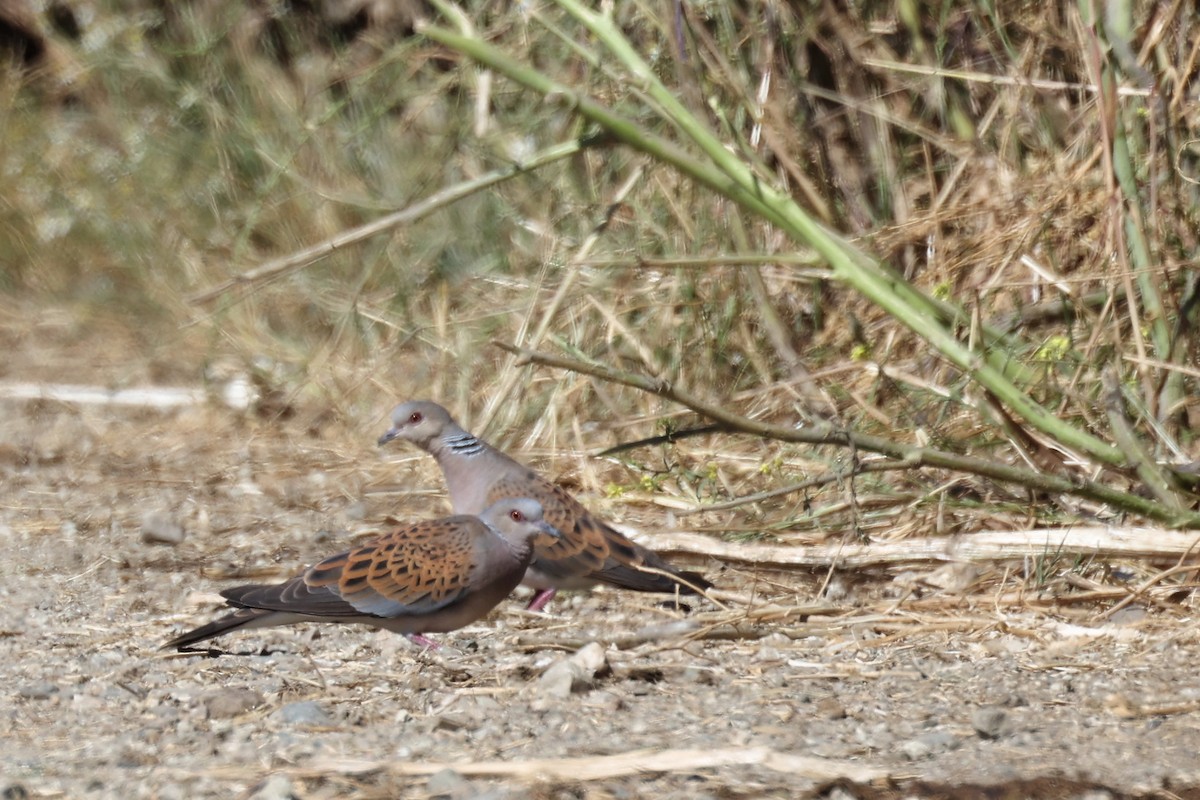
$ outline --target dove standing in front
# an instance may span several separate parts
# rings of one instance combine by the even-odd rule
[[[409,401],[398,406],[391,415],[392,427],[377,441],[381,446],[395,439],[408,441],[433,454],[443,472],[455,513],[474,513],[504,498],[530,497],[542,504],[546,521],[560,532],[560,539],[535,546],[535,556],[523,582],[537,591],[528,609],[540,611],[559,589],[581,589],[599,582],[636,591],[697,593],[712,587],[710,583],[697,573],[680,571],[652,551],[638,545],[589,512],[567,492],[460,427],[442,406],[426,401]]]
[[[326,559],[282,584],[240,586],[220,592],[238,610],[169,641],[162,649],[182,649],[231,631],[308,622],[360,623],[397,632],[422,641],[421,634],[452,631],[483,617],[519,584],[531,560],[534,543],[543,536],[552,541],[560,534],[543,519],[543,507],[534,499],[508,497],[490,505],[477,516],[463,515],[410,524],[365,545]]]

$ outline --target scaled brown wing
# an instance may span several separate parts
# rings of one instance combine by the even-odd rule
[[[526,497],[536,500],[543,506],[544,520],[560,532],[561,537],[535,548],[534,566],[540,571],[554,577],[564,578],[587,575],[603,568],[613,554],[609,540],[601,526],[592,519],[586,509],[564,490],[530,471],[518,479],[509,478],[500,480],[493,484],[487,500],[488,505],[504,499]]]
[[[545,520],[561,532],[562,538],[536,548],[532,566],[549,577],[562,579],[585,576],[619,587],[643,591],[673,592],[678,587],[685,593],[695,593],[666,575],[637,569],[642,566],[679,576],[701,589],[711,588],[711,584],[697,573],[679,571],[653,552],[637,545],[625,536],[594,516],[565,490],[529,470],[520,480],[508,479],[497,481],[488,496],[488,504],[507,498],[529,496],[543,504]]]
[[[355,614],[385,617],[427,614],[458,601],[467,593],[474,562],[473,537],[488,532],[477,519],[460,517],[410,525],[366,545],[328,558],[309,569],[305,574],[277,587],[260,587],[230,599],[241,605],[322,616],[342,617]]]

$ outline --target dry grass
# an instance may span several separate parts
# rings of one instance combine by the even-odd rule
[[[829,411],[847,428],[1135,488],[1145,483],[1130,469],[1070,464],[1047,439],[1002,416],[963,371],[937,357],[924,337],[839,283],[770,225],[627,147],[596,146],[267,282],[247,284],[202,305],[188,299],[263,263],[318,243],[586,131],[576,116],[408,32],[403,14],[349,34],[329,20],[209,3],[128,6],[99,2],[77,55],[94,90],[88,102],[58,106],[10,72],[0,92],[0,275],[16,317],[53,305],[61,323],[9,335],[107,344],[92,380],[189,382],[232,357],[266,390],[265,414],[294,408],[319,432],[325,420],[371,432],[395,397],[436,397],[497,444],[549,462],[552,473],[631,521],[765,491],[848,468],[848,452],[720,434],[627,453],[618,464],[583,458],[603,447],[699,422],[667,401],[581,375],[523,366],[488,343],[508,340],[662,378],[752,417],[790,425]],[[1160,461],[1195,460],[1194,263],[1197,252],[1197,20],[1184,3],[1144,8],[1130,43],[1084,23],[1074,5],[955,8],[936,18],[902,3],[792,9],[781,3],[732,4],[619,4],[621,28],[695,114],[824,223],[849,235],[931,296],[956,300],[971,322],[956,333],[979,349],[1001,349],[1030,369],[1023,390],[1065,421],[1108,438],[1101,369],[1116,369],[1135,436]],[[1112,514],[1097,504],[938,469],[868,473],[748,505],[688,516],[688,527],[737,541],[883,540],[1058,524]],[[613,63],[587,64],[592,41],[555,9],[491,3],[477,7],[473,25],[492,42],[670,137]],[[150,356],[144,374],[120,373],[129,351]],[[1129,43],[1140,72],[1114,54]],[[1001,340],[981,336],[988,323],[1009,333]],[[1196,499],[1178,484],[1172,490],[1186,508]],[[1095,90],[1110,78],[1126,92]]]

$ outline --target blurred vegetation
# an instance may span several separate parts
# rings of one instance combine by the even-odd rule
[[[530,441],[605,444],[696,422],[673,403],[579,374],[524,367],[488,343],[496,338],[664,380],[746,416],[794,427],[798,419],[991,460],[1074,481],[1091,480],[1180,512],[1195,505],[1189,477],[1165,466],[1196,460],[1196,263],[1200,248],[1200,21],[1192,5],[990,4],[699,2],[616,3],[613,23],[653,73],[643,77],[559,4],[472,3],[458,11],[410,2],[359,4],[337,17],[332,3],[145,3],[81,3],[75,35],[47,20],[44,30],[73,59],[70,75],[13,65],[0,88],[0,285],[10,296],[133,315],[146,330],[204,331],[208,350],[266,356],[294,366],[295,394],[314,393],[324,403],[365,402],[362,395],[425,396],[482,413],[481,429],[503,442],[528,429]],[[627,118],[634,134],[667,142],[697,164],[706,163],[697,136],[652,93],[654,79],[749,172],[847,242],[847,259],[878,258],[899,286],[911,283],[928,326],[899,323],[896,312],[848,284],[813,244],[585,119],[567,93],[534,91],[413,30],[419,15],[506,55],[518,65]],[[933,471],[883,473],[840,488],[839,513],[814,515],[806,497],[748,509],[777,527],[959,529],[999,523],[978,511],[981,503],[1011,523],[1112,516],[1113,508],[1033,484],[1001,483]],[[632,453],[641,469],[673,476],[642,483],[692,502],[719,499],[853,464],[845,449],[770,445],[729,435]],[[454,186],[583,136],[581,151],[303,266],[196,303],[197,295],[263,263],[319,243]],[[1015,390],[1062,422],[1062,428],[1032,426],[930,342],[934,328],[998,367]],[[641,424],[581,439],[578,422],[632,417]],[[1068,433],[1095,438],[1112,458],[1072,445]],[[874,492],[893,499],[884,514],[869,509]]]

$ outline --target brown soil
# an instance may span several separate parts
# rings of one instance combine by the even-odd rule
[[[357,627],[298,627],[230,636],[217,642],[234,656],[161,654],[160,643],[217,613],[216,590],[241,581],[278,578],[358,538],[389,515],[417,518],[445,510],[433,465],[411,452],[380,453],[373,443],[393,397],[378,397],[370,413],[344,419],[303,408],[286,420],[261,419],[213,404],[173,411],[0,399],[0,538],[9,556],[0,563],[0,703],[4,797],[305,798],[451,797],[820,797],[1200,797],[1200,686],[1195,679],[1200,640],[1187,595],[1174,606],[1131,607],[1101,621],[1098,607],[996,606],[991,589],[943,590],[886,574],[838,575],[827,602],[815,596],[826,575],[699,564],[724,590],[754,597],[754,608],[777,605],[774,623],[736,603],[698,602],[689,615],[659,606],[657,598],[604,590],[560,597],[543,617],[508,602],[482,623],[444,637],[441,651],[422,652],[400,637]],[[100,384],[149,382],[162,372],[128,351],[44,333],[7,337],[9,358],[0,379]],[[589,641],[599,643],[605,662],[567,692],[542,676]],[[182,535],[174,545],[145,540],[149,530]],[[657,511],[637,508],[639,524]]]

